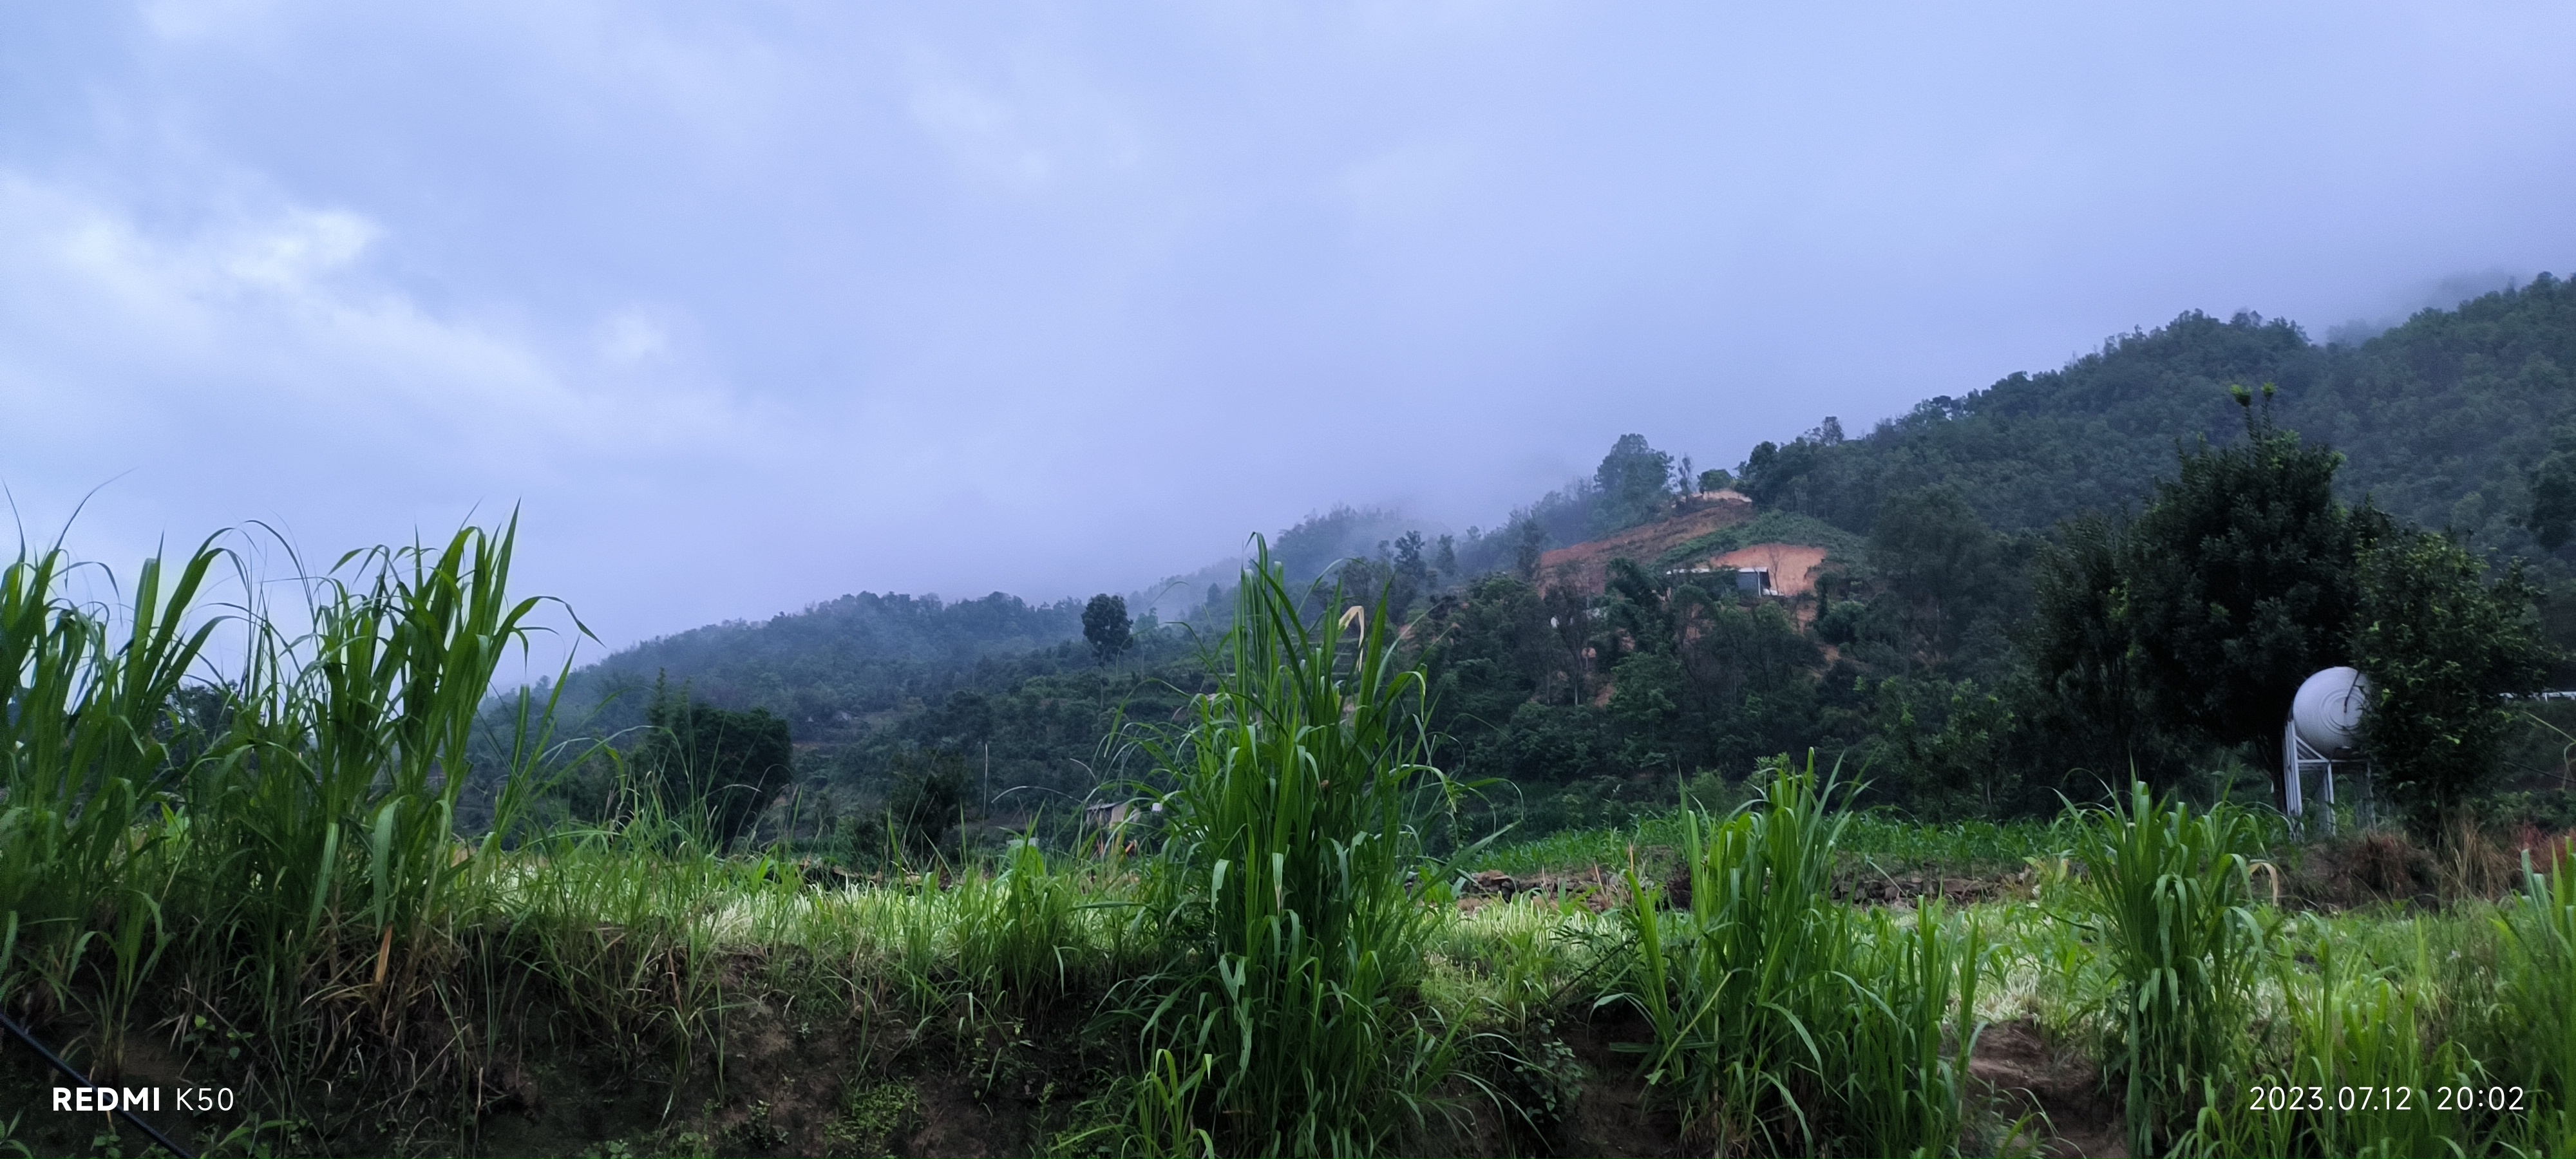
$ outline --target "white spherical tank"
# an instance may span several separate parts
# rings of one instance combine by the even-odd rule
[[[2355,668],[2340,666],[2322,670],[2305,679],[2295,694],[2292,710],[2293,726],[2300,739],[2323,755],[2335,756],[2351,752],[2359,743],[2359,721],[2368,704],[2372,685]]]

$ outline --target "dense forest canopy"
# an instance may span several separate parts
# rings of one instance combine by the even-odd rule
[[[1385,603],[1435,683],[1443,762],[1466,776],[1504,778],[1523,824],[1575,823],[1628,797],[1669,797],[1676,781],[1737,777],[1766,755],[1815,745],[1864,766],[1876,801],[1936,815],[2044,809],[2116,760],[2215,792],[2263,783],[2260,724],[2178,708],[2179,672],[2211,658],[2158,650],[2194,638],[2180,622],[2142,646],[2117,605],[2140,594],[2235,582],[2185,551],[2143,552],[2135,545],[2237,515],[2186,508],[2192,473],[2227,470],[2229,448],[2278,445],[2303,475],[2278,481],[2289,507],[2245,518],[2315,520],[2317,579],[2261,614],[2306,624],[2245,671],[2267,689],[2292,668],[2356,655],[2348,619],[2361,600],[2362,548],[2346,524],[2450,534],[2458,555],[2413,546],[2427,566],[2474,572],[2519,559],[2527,592],[2567,592],[2576,551],[2552,496],[2576,489],[2576,286],[2544,274],[2526,285],[2418,316],[2365,342],[2318,344],[2286,320],[2186,313],[2164,326],[2118,336],[2067,366],[1924,402],[1853,437],[1832,417],[1793,440],[1760,443],[1733,470],[1701,470],[1631,434],[1616,441],[1594,473],[1463,536],[1427,535],[1393,509],[1334,506],[1282,531],[1272,542],[1292,581],[1339,586],[1344,603]],[[903,769],[974,767],[966,813],[1011,815],[1016,785],[1077,799],[1112,770],[1118,722],[1172,712],[1201,680],[1194,647],[1222,629],[1231,590],[1190,591],[1185,617],[1140,616],[1113,649],[1100,596],[1086,644],[1084,603],[854,594],[764,622],[719,624],[625,649],[572,678],[576,704],[608,702],[600,729],[642,723],[644,689],[661,676],[714,706],[767,709],[790,722],[805,784],[877,801],[922,791]],[[1750,497],[1757,515],[1645,559],[1612,561],[1607,586],[1569,591],[1539,572],[1540,553],[1667,519],[1696,493],[1724,487]],[[1760,542],[1808,545],[1823,553],[1811,589],[1788,600],[1751,593],[1703,561]],[[2575,598],[2538,601],[2549,638],[2576,643]],[[2258,393],[2268,436],[2235,403]],[[2507,590],[2471,576],[2459,599]],[[2248,571],[2255,589],[2296,569]],[[2213,658],[2241,646],[2204,631]],[[2271,714],[2287,689],[2246,700]],[[2531,618],[2508,598],[2494,615]]]
[[[790,721],[800,740],[821,739],[872,714],[895,712],[951,690],[983,659],[1021,655],[1080,636],[1082,603],[1071,599],[1035,605],[1002,593],[949,603],[936,597],[860,592],[758,622],[731,621],[694,629],[628,647],[572,675],[565,694],[576,719],[592,717],[603,727],[623,728],[643,723],[654,682],[665,676],[708,703],[735,708],[763,708]]]
[[[2276,385],[2279,421],[2347,457],[2336,486],[2347,503],[2365,497],[2406,521],[2463,532],[2478,549],[2547,556],[2529,530],[2530,476],[2576,411],[2576,285],[2544,274],[2526,286],[2481,296],[2452,311],[2429,310],[2357,346],[2313,344],[2290,322],[2243,313],[2225,321],[2193,311],[2158,329],[2122,335],[2056,372],[2010,375],[1981,392],[1928,400],[1859,438],[1843,439],[1836,424],[1781,445],[1758,445],[1741,469],[1743,490],[1759,503],[1818,516],[1855,531],[1869,530],[1885,496],[1937,485],[1956,487],[1988,525],[2005,532],[2040,530],[2085,511],[2111,511],[2143,499],[2153,479],[2172,473],[2175,445],[2227,437],[2237,417],[2225,404],[2229,385]]]

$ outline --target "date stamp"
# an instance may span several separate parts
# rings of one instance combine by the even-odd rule
[[[2246,1110],[2258,1112],[2404,1113],[2413,1111],[2515,1113],[2525,1109],[2525,1090],[2518,1086],[2442,1086],[2427,1090],[2409,1086],[2314,1086],[2254,1084],[2248,1088]]]

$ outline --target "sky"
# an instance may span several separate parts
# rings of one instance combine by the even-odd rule
[[[518,588],[563,597],[609,646],[865,590],[1056,597],[1141,588],[1337,502],[1400,505],[1432,527],[1484,526],[1589,468],[1622,432],[1715,467],[1837,415],[1850,430],[2198,309],[2294,318],[2318,338],[2537,273],[2576,271],[2576,8],[2553,4],[1720,5],[1707,3],[657,4],[638,1],[381,5],[193,1],[0,6],[0,474],[25,534],[119,566],[225,527],[275,527],[312,559],[522,513]]]

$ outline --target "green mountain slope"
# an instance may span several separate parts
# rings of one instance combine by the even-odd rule
[[[627,647],[574,674],[565,692],[575,719],[594,719],[593,728],[611,730],[641,724],[654,681],[662,676],[701,699],[726,707],[767,709],[789,720],[799,742],[828,739],[864,730],[866,718],[900,712],[946,695],[969,680],[980,662],[1024,655],[1080,637],[1080,604],[1072,599],[1034,605],[1002,592],[971,600],[944,602],[937,597],[861,592],[756,622],[733,621],[710,625]]]
[[[2454,311],[2429,310],[2357,347],[2313,345],[2294,324],[2248,314],[2222,320],[2193,311],[2158,329],[2121,336],[2059,370],[2008,376],[1981,392],[1929,400],[1858,438],[1844,439],[1832,423],[1784,445],[1762,444],[1742,466],[1743,489],[1763,506],[1814,515],[1855,531],[1869,531],[1886,495],[1940,484],[1957,487],[1988,524],[2004,532],[2042,529],[2070,515],[2136,503],[2155,477],[2171,473],[2177,441],[2229,437],[2239,420],[2225,400],[2229,384],[2276,385],[2280,422],[2346,453],[2349,463],[2338,479],[2349,500],[2367,495],[2402,518],[2468,533],[2479,548],[2543,556],[2520,523],[2529,505],[2526,475],[2576,405],[2576,286],[2544,274],[2528,285],[2471,300]]]
[[[1550,785],[1655,772],[1654,794],[1693,769],[1731,770],[1782,747],[1879,745],[1889,729],[1916,729],[1928,745],[1945,722],[2011,675],[2036,539],[2070,515],[2135,505],[2175,469],[2177,447],[2242,438],[2231,385],[2274,385],[2278,421],[2347,456],[2336,485],[2421,525],[2460,529],[2482,553],[2528,557],[2545,583],[2568,584],[2576,543],[2548,553],[2524,530],[2530,469],[2576,419],[2576,286],[2545,275],[2528,285],[2416,317],[2359,345],[2316,345],[2288,321],[2188,313],[2159,328],[2128,333],[2057,370],[2015,374],[1965,396],[1934,398],[1851,439],[1831,419],[1801,438],[1755,448],[1735,482],[1762,510],[1756,519],[1689,547],[1698,554],[1776,538],[1829,546],[1840,569],[1828,597],[1794,615],[1752,609],[1681,631],[1697,648],[1669,671],[1622,653],[1661,615],[1683,615],[1673,593],[1649,590],[1664,558],[1635,560],[1649,571],[1604,596],[1549,592],[1508,577],[1533,541],[1554,547],[1627,522],[1604,506],[1605,486],[1589,480],[1534,501],[1495,531],[1416,549],[1411,565],[1387,555],[1345,573],[1362,591],[1401,582],[1454,698],[1444,719],[1463,770]],[[607,703],[598,730],[639,723],[657,673],[724,707],[764,707],[789,719],[811,783],[873,784],[923,749],[990,758],[996,787],[1025,783],[1078,794],[1121,710],[1166,713],[1167,683],[1192,684],[1190,645],[1167,627],[1125,662],[1102,670],[1079,645],[1078,605],[859,594],[758,623],[718,624],[625,649],[575,676],[575,704]],[[1402,534],[1394,512],[1333,508],[1276,537],[1303,571]],[[1623,440],[1610,457],[1622,465],[1671,463],[1640,440]],[[1626,495],[1622,510],[1658,507]]]

